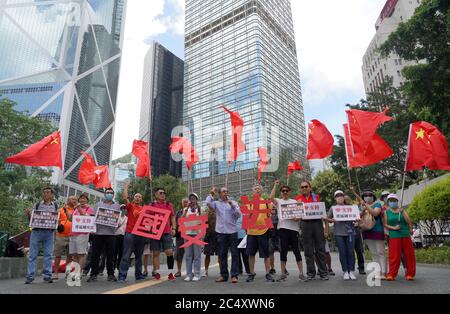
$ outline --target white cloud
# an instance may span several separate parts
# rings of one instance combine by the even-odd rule
[[[144,68],[144,57],[150,47],[145,43],[146,39],[166,33],[178,34],[184,31],[184,0],[153,0],[149,1],[135,0],[129,0],[128,2],[126,15],[124,41],[120,80],[115,134],[113,158],[117,158],[130,152],[133,140],[138,137],[139,127],[139,119],[141,103],[143,72]],[[165,4],[172,7],[175,15],[169,16],[164,16]]]
[[[363,56],[375,32],[375,22],[386,0],[317,0],[313,1],[292,1],[292,5],[297,46],[305,101],[305,105],[319,105],[327,96],[347,91],[351,93],[359,92],[363,98],[364,92],[361,69]]]

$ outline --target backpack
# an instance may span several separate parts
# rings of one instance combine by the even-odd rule
[[[370,212],[366,211],[364,211],[364,213],[359,224],[359,228],[360,227],[362,231],[369,231],[373,229],[376,223],[376,221],[374,217]]]

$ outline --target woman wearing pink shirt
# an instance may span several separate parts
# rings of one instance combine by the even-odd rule
[[[70,236],[69,249],[69,254],[73,255],[73,260],[81,266],[81,269],[83,269],[88,249],[89,233],[77,233],[71,232]],[[82,194],[78,200],[79,203],[75,209],[73,213],[73,220],[78,216],[94,216],[94,211],[89,205],[89,198],[86,194]]]

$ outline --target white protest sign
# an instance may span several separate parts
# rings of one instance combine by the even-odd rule
[[[314,202],[316,203],[304,203],[303,206],[303,215],[302,219],[305,220],[317,220],[322,219],[327,216],[326,215],[326,207],[325,203],[322,202],[318,203]]]
[[[332,207],[334,220],[338,222],[355,221],[360,218],[360,213],[359,209],[357,205],[348,205],[344,206],[334,206]]]
[[[75,233],[95,233],[96,231],[96,220],[94,216],[87,216],[75,215],[77,216],[73,216],[72,225],[72,232]]]
[[[303,203],[299,202],[299,203],[286,204],[282,204],[280,207],[280,218],[283,219],[299,219],[303,217]]]

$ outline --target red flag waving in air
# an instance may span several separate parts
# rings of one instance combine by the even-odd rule
[[[258,182],[261,182],[261,176],[262,172],[266,169],[269,162],[267,152],[267,148],[259,147],[258,149],[258,153],[260,160],[260,162],[258,168]]]
[[[392,118],[386,115],[387,110],[381,113],[356,110],[347,110],[348,120],[348,135],[347,141],[351,149],[349,152],[349,168],[370,166],[388,158],[394,154],[393,150],[389,146],[375,131],[384,123],[392,120]],[[351,166],[353,158],[355,165]]]
[[[61,142],[61,138],[60,131],[57,131],[52,134],[46,137],[40,141],[30,146],[19,154],[10,157],[5,160],[6,163],[22,165],[26,166],[47,167],[53,166],[62,169],[62,159],[61,148],[62,150]]]
[[[309,125],[308,150],[307,160],[318,159],[323,159],[333,154],[334,139],[332,135],[328,130],[324,124],[317,120],[312,120]]]
[[[111,183],[109,179],[109,170],[108,166],[97,166],[93,158],[88,154],[82,151],[82,154],[85,158],[85,160],[81,166],[78,175],[78,179],[81,184],[86,185],[93,183],[97,188],[111,188]]]
[[[137,158],[138,158],[138,162],[136,170],[136,177],[143,178],[147,177],[151,179],[150,163],[149,150],[149,146],[148,142],[135,140],[133,144],[132,154]]]
[[[298,160],[294,161],[296,162],[290,163],[288,165],[288,177],[290,177],[292,173],[296,171],[300,171],[304,169],[303,168]]]
[[[246,147],[242,140],[243,135],[244,121],[241,117],[239,113],[228,110],[225,106],[221,106],[226,112],[230,114],[230,116],[232,127],[232,138],[231,151],[229,159],[229,162],[236,161],[241,153],[245,152]]]
[[[448,144],[444,135],[433,125],[427,122],[420,121],[412,124],[410,130],[408,152],[406,168],[406,171],[422,170],[424,166],[432,170],[450,170],[450,167],[448,151]]]
[[[172,154],[173,153],[177,153],[182,154],[184,155],[186,164],[189,171],[191,170],[192,166],[199,162],[199,158],[194,148],[188,139],[187,139],[183,137],[173,137],[172,139],[172,143],[169,148]]]
[[[348,168],[351,169],[355,168],[368,166],[379,162],[390,157],[394,153],[387,143],[379,136],[376,133],[370,142],[365,154],[361,153],[354,153],[354,148],[352,140],[351,142],[350,130],[348,124],[344,124],[344,128],[346,151]]]

